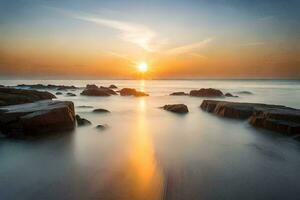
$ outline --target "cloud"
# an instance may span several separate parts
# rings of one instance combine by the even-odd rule
[[[212,38],[208,38],[203,40],[202,41],[191,44],[186,45],[182,46],[181,46],[167,50],[165,53],[170,55],[174,55],[188,53],[194,50],[196,50],[204,47],[212,41],[214,40]]]
[[[103,26],[117,30],[120,32],[120,38],[125,41],[128,42],[135,44],[147,51],[151,52],[157,50],[162,42],[157,40],[157,36],[155,32],[146,26],[129,22],[114,20],[103,18],[84,16],[75,16],[75,18],[82,20],[88,21]]]

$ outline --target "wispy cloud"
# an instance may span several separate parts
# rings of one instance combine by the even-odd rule
[[[117,30],[120,32],[120,38],[125,41],[130,42],[139,46],[145,50],[151,52],[157,50],[157,49],[162,42],[163,41],[158,41],[157,35],[156,34],[153,30],[146,26],[139,24],[124,21],[114,20],[104,18],[85,16],[75,16],[75,18],[82,20],[88,21],[96,24]]]
[[[252,42],[248,43],[240,44],[240,46],[258,46],[263,45],[266,43],[264,42]]]
[[[203,40],[202,41],[186,45],[177,47],[170,49],[165,52],[167,54],[173,55],[189,53],[190,52],[204,47],[212,41],[214,40],[212,38],[208,38]]]

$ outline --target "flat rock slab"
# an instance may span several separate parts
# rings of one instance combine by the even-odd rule
[[[33,90],[19,89],[3,87],[4,88],[0,88],[0,106],[4,106],[20,104],[29,103],[41,100],[51,99],[56,98],[55,95],[52,94],[48,92],[45,92]]]
[[[73,102],[69,101],[61,101],[45,100],[32,103],[0,107],[0,130],[4,135],[14,137],[21,137],[39,135],[37,134],[52,132],[60,130],[70,129],[74,127],[75,123],[75,117],[74,106]]]
[[[224,117],[240,119],[249,119],[250,124],[254,126],[290,135],[300,134],[300,110],[280,105],[275,105],[252,103],[229,102],[225,101],[204,100],[200,107],[204,110],[218,115]]]
[[[165,110],[176,113],[183,114],[188,113],[189,111],[187,106],[183,104],[172,104],[170,105],[166,105],[162,107]]]

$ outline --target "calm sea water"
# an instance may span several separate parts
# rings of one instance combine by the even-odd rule
[[[0,199],[90,199],[135,200],[180,199],[184,200],[217,199],[300,199],[300,143],[275,133],[251,127],[246,121],[220,118],[198,108],[204,98],[181,96],[168,96],[169,93],[177,91],[188,91],[205,87],[219,88],[224,92],[252,91],[254,95],[242,95],[238,98],[224,98],[228,101],[257,102],[283,105],[300,108],[300,81],[220,81],[212,80],[190,81],[136,81],[114,80],[68,80],[60,81],[38,80],[30,81],[18,80],[0,81],[0,84],[8,85],[40,83],[84,86],[89,83],[106,86],[114,83],[119,87],[131,87],[148,92],[151,96],[142,98],[116,96],[106,97],[87,97],[79,95],[81,90],[71,92],[78,94],[76,97],[58,96],[58,100],[71,100],[78,106],[86,105],[110,110],[111,114],[98,114],[92,113],[93,108],[76,108],[76,112],[94,124],[90,126],[80,127],[69,133],[59,134],[52,137],[31,141],[0,139]],[[158,108],[164,104],[183,103],[189,107],[190,113],[182,116],[167,112]],[[106,124],[110,127],[102,132],[94,128],[99,124]]]

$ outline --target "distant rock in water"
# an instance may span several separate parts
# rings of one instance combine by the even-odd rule
[[[197,97],[220,97],[224,96],[222,92],[223,91],[221,91],[217,89],[209,88],[202,88],[199,90],[191,90],[190,92],[190,96]]]
[[[65,95],[70,96],[76,96],[76,94],[69,92]]]
[[[73,89],[77,89],[77,87],[76,87],[72,85],[72,86],[59,85],[47,84],[49,85],[38,84],[34,84],[30,85],[26,84],[20,84],[16,86],[19,87],[24,87],[34,89],[53,89],[62,90]]]
[[[228,97],[239,97],[234,95],[233,95],[230,93],[226,93],[225,96]]]
[[[169,95],[174,96],[183,96],[190,95],[184,92],[174,92]]]
[[[99,87],[94,84],[87,84],[86,87],[86,89],[98,89]]]
[[[115,85],[113,84],[108,87],[111,89],[115,89],[119,88]]]
[[[189,111],[187,106],[183,104],[173,104],[171,105],[166,105],[162,107],[165,110],[172,112],[178,113],[182,114],[190,112]]]
[[[0,85],[0,87],[6,87],[4,85]]]
[[[101,86],[100,89],[104,91],[105,91],[111,95],[118,95],[115,91],[107,87],[105,87]]]
[[[77,106],[77,108],[93,108],[93,106],[89,106],[84,105],[80,106]]]
[[[93,112],[98,113],[107,113],[111,112],[105,109],[100,108],[98,109],[94,109]]]
[[[17,105],[6,106],[0,108],[0,131],[5,135],[9,137],[16,137],[37,136],[44,133],[48,133],[68,129],[72,129],[75,124],[75,119],[74,104],[69,101],[62,101],[44,100],[42,101],[38,101],[34,103],[30,103]]]
[[[100,124],[96,126],[96,129],[100,130],[104,130],[108,128],[108,126],[106,125],[102,125]]]
[[[204,110],[218,115],[224,117],[240,119],[250,119],[250,124],[254,126],[286,134],[287,135],[295,135],[300,133],[300,110],[280,105],[259,104],[255,103],[246,103],[232,102],[222,101],[208,100],[204,100],[200,107]]]
[[[62,95],[62,92],[56,92],[56,95]]]
[[[240,91],[235,93],[239,94],[252,95],[253,93],[249,91]]]
[[[99,87],[93,84],[94,85],[87,85],[85,89],[82,91],[81,95],[90,96],[104,96],[117,95],[117,93],[111,89],[110,89],[106,87],[102,87],[104,86]]]
[[[11,105],[20,104],[29,103],[41,100],[51,99],[56,98],[54,95],[48,92],[44,92],[40,91],[32,90],[19,89],[3,87],[4,88],[0,88],[0,106],[4,106]]]
[[[80,126],[89,125],[92,123],[90,121],[84,118],[82,118],[78,115],[74,116],[76,117],[77,125]]]
[[[148,96],[150,95],[144,92],[138,91],[132,88],[124,88],[120,90],[120,95],[123,96],[134,96],[139,97],[144,96]]]

